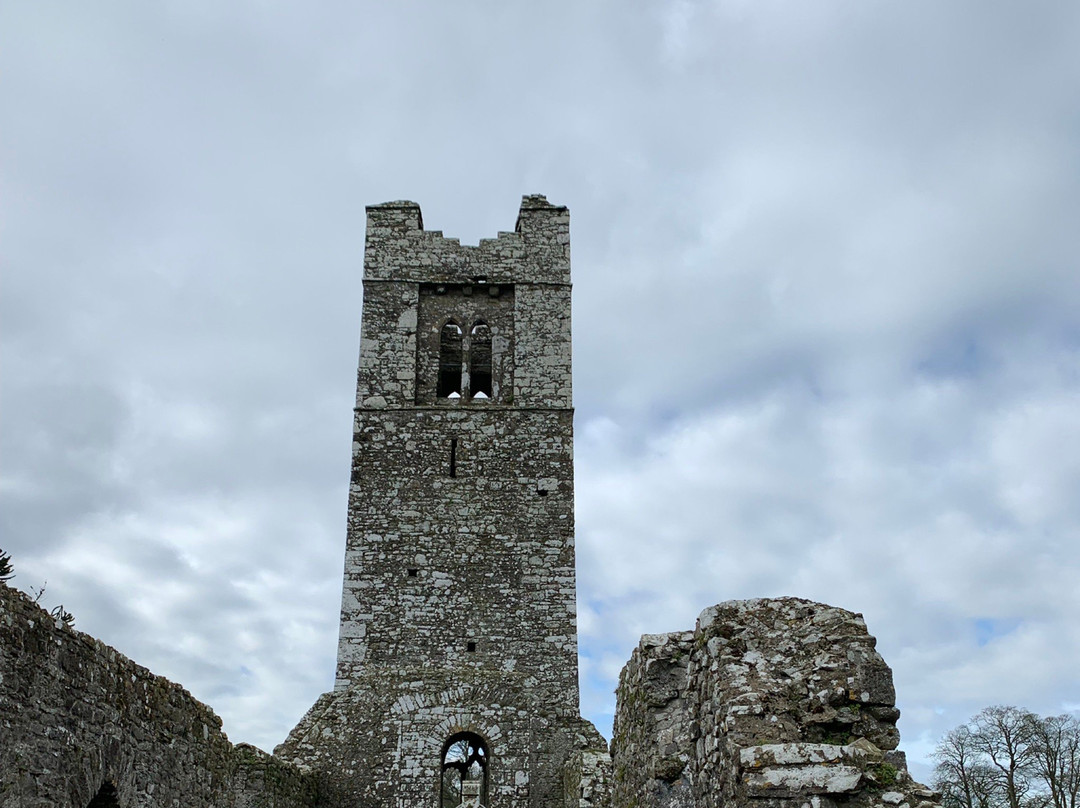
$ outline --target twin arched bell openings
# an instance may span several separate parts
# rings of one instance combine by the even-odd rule
[[[445,742],[442,755],[440,789],[440,808],[484,808],[488,805],[489,753],[486,743],[480,736],[469,732],[461,732],[453,735]]]
[[[492,354],[492,339],[490,327],[482,320],[477,320],[467,332],[452,318],[444,324],[440,332],[438,377],[436,394],[438,398],[474,400],[492,399],[493,395]]]

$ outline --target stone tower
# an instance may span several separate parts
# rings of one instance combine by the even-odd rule
[[[321,698],[277,753],[324,772],[326,792],[351,805],[447,808],[458,806],[577,806],[582,748],[603,746],[603,740],[579,715],[575,592],[571,371],[569,213],[539,195],[523,199],[515,230],[471,247],[423,229],[420,208],[409,201],[368,207],[363,306],[345,569],[335,690]]]

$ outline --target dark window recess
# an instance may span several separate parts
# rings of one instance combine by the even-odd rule
[[[549,491],[545,488],[538,488],[537,491],[538,496],[545,497],[548,495]]]
[[[462,394],[462,328],[451,320],[443,326],[440,335],[440,349],[439,372],[437,388],[437,397],[442,398],[459,398]]]
[[[418,575],[418,569],[414,568],[410,568],[407,570],[408,576],[409,577],[417,577]]]
[[[450,445],[449,472],[449,476],[454,479],[457,475],[457,438],[452,438]]]
[[[470,332],[469,372],[470,388],[470,396],[474,398],[492,398],[492,343],[490,327],[482,321],[478,321],[472,328]]]
[[[476,643],[473,641],[471,641],[467,643],[467,651],[470,652],[475,652],[476,650]]]
[[[115,787],[110,783],[106,782],[101,787],[97,793],[88,804],[87,808],[119,808],[119,802],[117,793]]]

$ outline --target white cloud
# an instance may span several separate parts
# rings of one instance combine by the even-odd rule
[[[1058,5],[876,4],[682,3],[640,13],[605,2],[570,5],[253,6],[185,3],[107,14],[81,6],[9,5],[0,13],[1,100],[4,296],[0,300],[4,542],[25,585],[44,580],[84,628],[189,687],[223,714],[231,737],[272,747],[331,679],[361,290],[363,204],[414,197],[428,224],[470,243],[511,227],[520,194],[537,191],[572,207],[583,704],[605,723],[615,675],[641,632],[689,628],[700,608],[730,597],[797,594],[863,611],[898,679],[906,747],[923,756],[938,735],[992,700],[1050,712],[1076,702],[1077,625],[1078,325],[1076,138],[1078,11]]]

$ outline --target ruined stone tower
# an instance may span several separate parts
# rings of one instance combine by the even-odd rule
[[[568,212],[537,197],[527,197],[515,232],[470,249],[422,228],[419,207],[411,203],[392,203],[368,208],[362,327],[345,574],[336,687],[345,689],[368,665],[513,670],[531,677],[555,707],[577,711],[577,663],[574,573],[570,299]]]
[[[569,227],[569,212],[536,195],[523,199],[515,230],[469,248],[423,228],[419,206],[407,201],[368,207],[362,323],[336,688],[323,697],[279,749],[279,754],[331,774],[327,788],[353,804],[443,808],[472,802],[489,806],[563,806],[580,768],[580,748],[603,746],[603,739],[579,717],[574,556]]]
[[[524,198],[515,230],[468,248],[423,228],[418,205],[403,201],[368,208],[362,327],[336,685],[314,705],[272,757],[247,745],[230,745],[217,716],[185,691],[48,613],[0,580],[0,806],[15,808],[150,808],[181,804],[195,808],[653,808],[940,808],[937,793],[911,780],[899,742],[893,678],[859,614],[794,598],[726,602],[703,611],[693,631],[646,635],[620,677],[612,748],[578,713],[573,504],[568,211],[532,195]]]

